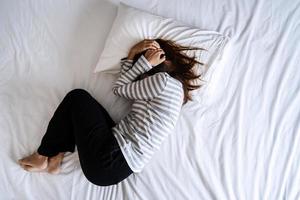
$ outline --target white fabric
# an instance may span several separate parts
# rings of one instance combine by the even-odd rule
[[[200,98],[196,101],[188,103],[183,109],[175,132],[162,146],[161,150],[140,174],[131,176],[119,185],[108,187],[97,187],[88,182],[81,171],[77,153],[67,155],[64,159],[62,167],[62,174],[54,176],[42,173],[29,173],[17,166],[17,159],[32,153],[37,148],[51,116],[66,92],[75,87],[87,88],[94,96],[109,112],[115,120],[119,120],[129,109],[130,103],[114,96],[110,88],[117,77],[111,74],[92,73],[96,64],[117,11],[117,5],[105,1],[91,0],[52,0],[46,1],[24,0],[1,0],[0,5],[0,173],[0,199],[69,199],[138,200],[199,199],[203,200],[218,199],[281,199],[296,200],[300,199],[300,93],[299,89],[300,77],[299,59],[300,55],[299,2],[294,0],[252,1],[228,0],[171,0],[128,0],[124,3],[167,17],[172,17],[187,24],[210,30],[215,30],[231,38],[221,60],[208,71],[210,77],[207,84],[200,90]]]
[[[118,13],[108,37],[103,51],[98,62],[94,72],[118,73],[120,70],[119,60],[127,56],[130,48],[138,42],[144,39],[154,39],[159,38],[172,40],[181,45],[203,48],[206,50],[188,51],[191,56],[195,55],[200,62],[205,63],[205,66],[200,66],[196,68],[197,73],[200,74],[204,73],[222,51],[229,38],[215,31],[202,30],[198,28],[186,25],[183,23],[170,18],[166,18],[149,13],[126,5],[121,3],[118,9]]]

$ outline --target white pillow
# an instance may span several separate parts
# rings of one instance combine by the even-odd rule
[[[199,47],[206,49],[208,51],[198,50],[191,52],[186,52],[187,54],[194,55],[200,62],[205,63],[205,67],[196,67],[196,71],[199,73],[204,73],[209,66],[213,63],[216,58],[222,51],[229,38],[217,32],[213,31],[201,30],[195,27],[192,27],[170,18],[166,18],[148,13],[132,7],[130,7],[122,3],[120,3],[117,16],[108,37],[103,51],[93,73],[100,72],[110,73],[114,74],[120,72],[120,59],[127,56],[129,49],[138,42],[144,39],[152,39],[159,38],[172,40],[179,44],[186,46]]]

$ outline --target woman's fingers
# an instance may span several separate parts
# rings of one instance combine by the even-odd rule
[[[159,43],[154,40],[151,40],[147,39],[145,40],[144,41],[144,45],[148,47],[148,48],[152,48],[159,49],[160,47],[160,45],[158,44]]]
[[[156,66],[161,63],[165,60],[165,52],[161,49],[150,49],[146,51],[145,56],[148,61],[149,61],[152,66]]]
[[[149,53],[149,55],[158,58],[156,59],[164,60],[165,58],[165,52],[161,49],[157,49],[153,50],[151,49]]]
[[[165,55],[164,51],[158,51],[158,53],[157,51],[158,57],[160,61],[161,62],[165,61]]]
[[[151,56],[155,57],[155,56],[159,57],[161,53],[164,53],[162,49],[148,49],[147,52],[149,56]]]
[[[160,47],[159,43],[154,40],[152,44],[157,48],[159,49]]]
[[[160,55],[165,53],[164,52],[162,49],[156,49],[154,53],[159,55],[160,57]]]
[[[166,60],[166,57],[164,52],[160,54],[160,61],[162,62]]]
[[[158,55],[159,56],[162,54],[164,54],[164,51],[161,49],[155,49],[153,53]]]
[[[147,44],[144,46],[144,50],[151,49],[155,50],[156,48],[157,50],[157,47],[151,43]]]
[[[152,43],[156,43],[154,44],[159,45],[158,42],[152,39],[145,39],[144,42]]]
[[[152,49],[153,50],[160,48],[159,44],[154,40],[149,39],[145,39],[145,40],[139,42],[132,47],[129,51],[127,58],[129,59],[133,59],[135,55],[143,52],[144,51]]]

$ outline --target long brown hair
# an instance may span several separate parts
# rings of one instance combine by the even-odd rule
[[[154,67],[150,70],[139,76],[136,80],[142,79],[146,76],[150,76],[156,73],[161,72],[166,72],[172,77],[178,80],[182,83],[184,92],[184,100],[183,104],[187,103],[187,101],[192,100],[191,96],[190,91],[197,89],[201,87],[201,85],[195,85],[190,82],[196,79],[200,79],[202,76],[202,74],[196,74],[193,68],[196,64],[205,65],[197,60],[195,56],[191,57],[186,54],[185,51],[192,50],[206,50],[201,48],[193,47],[182,46],[170,40],[159,39],[155,39],[159,44],[161,48],[165,52],[166,60],[171,61],[171,66],[172,70],[170,72],[170,66],[166,66],[166,63],[164,62]],[[144,55],[145,52],[143,52],[139,54],[137,54],[133,59],[134,64],[142,54]]]

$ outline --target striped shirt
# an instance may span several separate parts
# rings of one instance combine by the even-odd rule
[[[144,56],[141,56],[133,66],[132,60],[121,60],[121,70],[120,75],[113,87],[114,94],[134,101],[130,113],[112,128],[112,131],[117,140],[126,161],[133,172],[141,172],[143,168],[149,161],[156,150],[158,150],[161,144],[168,135],[173,131],[180,112],[184,97],[182,83],[165,72],[159,72],[153,75],[137,81],[133,82],[138,76],[151,69],[151,65]]]

